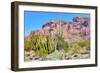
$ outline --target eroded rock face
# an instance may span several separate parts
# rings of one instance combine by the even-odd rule
[[[80,22],[80,24],[86,27],[90,25],[90,18],[88,17],[75,17],[71,20],[73,20],[73,22]]]
[[[82,39],[90,39],[90,18],[88,17],[74,17],[72,20],[72,22],[68,22],[61,20],[53,20],[49,21],[45,24],[43,25],[41,30],[38,30],[32,31],[28,37],[32,37],[31,36],[39,33],[40,34],[49,35],[51,33],[55,34],[58,33],[63,33],[64,37],[65,40],[76,41]]]

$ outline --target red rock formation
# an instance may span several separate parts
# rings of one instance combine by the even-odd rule
[[[36,31],[32,31],[30,35],[29,34],[30,38],[32,35],[40,34],[49,35],[51,33],[55,34],[59,32],[59,33],[63,33],[65,40],[69,40],[73,41],[83,39],[89,39],[90,37],[90,18],[88,17],[74,17],[72,20],[72,22],[66,22],[62,20],[55,20],[49,21],[45,24],[43,25],[41,30]]]

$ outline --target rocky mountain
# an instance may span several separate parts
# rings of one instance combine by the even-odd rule
[[[90,18],[88,17],[73,17],[72,21],[71,22],[67,22],[62,20],[53,20],[46,22],[48,23],[43,24],[42,29],[40,30],[33,30],[28,37],[29,38],[33,37],[31,36],[33,35],[40,34],[49,35],[50,33],[53,34],[57,34],[58,33],[63,35],[65,40],[68,41],[77,41],[83,39],[90,39]]]

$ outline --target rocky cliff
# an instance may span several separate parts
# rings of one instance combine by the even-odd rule
[[[28,37],[29,38],[33,35],[40,34],[49,35],[50,33],[55,34],[57,34],[58,33],[63,35],[65,40],[68,41],[75,41],[83,39],[90,39],[90,18],[88,17],[73,17],[72,21],[71,22],[67,22],[62,20],[53,20],[46,22],[48,23],[43,24],[42,29],[40,30],[34,30],[36,31],[33,30]]]

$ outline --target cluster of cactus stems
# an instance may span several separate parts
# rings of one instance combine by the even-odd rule
[[[40,55],[44,55],[49,54],[55,51],[56,47],[56,39],[52,36],[47,36],[43,38],[38,38],[38,41],[36,45],[35,45],[37,49],[35,50],[36,52],[36,54]]]
[[[51,35],[50,36],[42,35],[34,35],[30,41],[26,41],[28,42],[32,41],[31,42],[30,44],[25,44],[25,47],[26,51],[27,49],[35,51],[36,54],[41,56],[49,54],[55,51],[57,43],[55,36]],[[27,47],[26,46],[30,46],[29,48]],[[25,41],[25,43],[26,43],[26,42]],[[33,45],[31,45],[31,44],[32,44]]]

